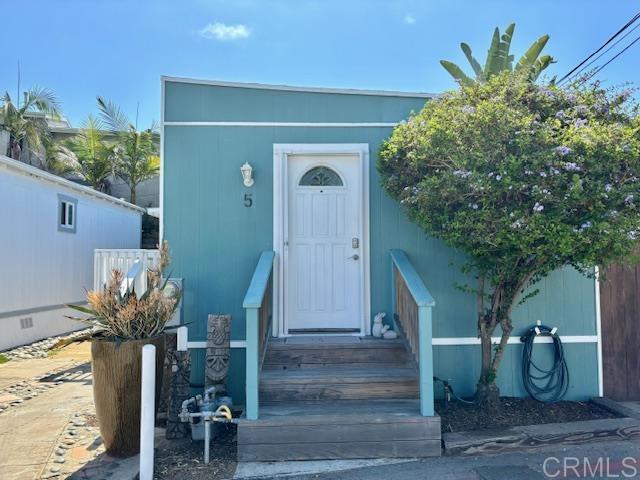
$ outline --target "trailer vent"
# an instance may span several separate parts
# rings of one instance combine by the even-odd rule
[[[25,317],[20,319],[20,325],[21,329],[25,329],[32,328],[33,326],[33,322],[32,317]]]

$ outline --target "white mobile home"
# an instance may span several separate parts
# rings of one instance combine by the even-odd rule
[[[84,301],[85,289],[93,288],[94,249],[104,248],[115,249],[124,248],[131,249],[140,248],[142,208],[11,159],[0,154],[0,351],[9,348],[81,328],[80,324],[64,317],[69,311],[63,305]]]

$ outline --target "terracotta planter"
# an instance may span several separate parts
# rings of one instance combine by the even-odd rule
[[[140,434],[140,411],[141,389],[142,347],[148,343],[156,346],[156,409],[161,390],[165,351],[165,336],[155,337],[156,338],[116,342],[112,341],[98,340],[93,341],[91,346],[94,400],[99,427],[106,450],[110,455],[123,457],[139,454]]]

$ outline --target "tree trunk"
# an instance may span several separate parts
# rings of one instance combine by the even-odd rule
[[[500,392],[495,382],[496,374],[493,363],[492,352],[491,336],[496,326],[491,326],[490,321],[485,315],[481,315],[479,323],[480,331],[481,353],[481,370],[476,392],[476,398],[478,402],[482,407],[492,409],[497,407],[499,400]]]
[[[21,154],[21,147],[18,141],[13,140],[10,145],[10,154],[11,158],[16,160],[20,160]]]
[[[134,185],[130,187],[130,203],[135,204],[136,204],[136,186]]]

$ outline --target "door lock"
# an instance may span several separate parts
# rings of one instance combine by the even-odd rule
[[[359,238],[355,237],[353,237],[352,240],[352,248],[355,249],[359,248]]]

